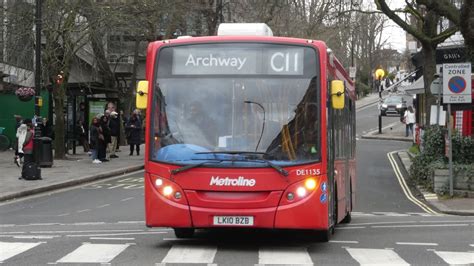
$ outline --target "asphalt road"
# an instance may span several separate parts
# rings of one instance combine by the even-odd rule
[[[312,232],[232,230],[199,231],[194,239],[177,240],[169,228],[149,229],[144,226],[142,176],[141,172],[11,202],[0,204],[0,262],[4,265],[172,265],[189,265],[194,262],[203,265],[280,265],[284,264],[319,265],[352,265],[367,264],[380,265],[395,264],[438,265],[474,263],[474,217],[461,217],[427,213],[407,198],[387,157],[388,152],[406,148],[408,144],[404,142],[359,139],[357,145],[358,167],[357,198],[352,223],[338,226],[332,240],[328,243],[320,243]],[[358,135],[377,126],[373,106],[358,111]],[[383,122],[389,124],[392,118],[388,118]]]

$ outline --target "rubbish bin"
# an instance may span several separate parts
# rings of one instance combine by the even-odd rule
[[[37,153],[38,162],[40,167],[52,167],[53,163],[52,143],[52,139],[48,137],[42,137],[38,138],[39,142],[38,143],[37,150],[35,150],[36,155]]]

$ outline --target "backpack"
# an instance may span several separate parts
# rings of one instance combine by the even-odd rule
[[[38,165],[34,162],[28,162],[23,165],[21,175],[23,179],[28,180],[38,180],[42,179],[41,176],[41,170]]]

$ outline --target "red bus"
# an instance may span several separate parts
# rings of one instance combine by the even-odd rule
[[[146,80],[139,82],[137,89],[137,108],[146,109],[145,202],[147,227],[172,227],[177,238],[192,237],[197,228],[238,227],[282,229],[307,229],[321,232],[327,242],[337,223],[350,221],[355,194],[355,93],[354,84],[332,52],[322,41],[271,36],[271,30],[264,24],[222,24],[218,36],[181,38],[150,43],[147,51]]]

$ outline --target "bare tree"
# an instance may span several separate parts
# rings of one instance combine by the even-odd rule
[[[431,105],[435,103],[435,98],[430,91],[430,85],[433,80],[436,69],[436,47],[443,42],[457,31],[460,30],[458,26],[454,25],[438,33],[437,28],[439,22],[442,14],[432,7],[424,5],[422,0],[417,0],[413,2],[406,1],[405,9],[401,10],[395,10],[390,8],[387,4],[385,0],[374,0],[378,8],[392,20],[407,32],[414,36],[421,44],[424,62],[423,75],[425,90],[425,100],[426,98],[425,111],[426,117],[422,118],[422,123],[426,123],[430,116],[430,111]],[[408,23],[397,14],[398,12],[409,13],[416,23]],[[442,0],[444,2],[448,1]]]
[[[54,102],[55,122],[55,159],[61,159],[65,157],[65,128],[64,103],[66,98],[67,82],[69,78],[71,67],[74,61],[77,51],[82,47],[87,44],[89,33],[89,25],[84,17],[79,14],[79,10],[81,6],[80,1],[45,0],[43,3],[43,32],[46,42],[42,50],[43,62],[43,76],[51,88]],[[57,79],[59,73],[63,76],[63,82]]]

